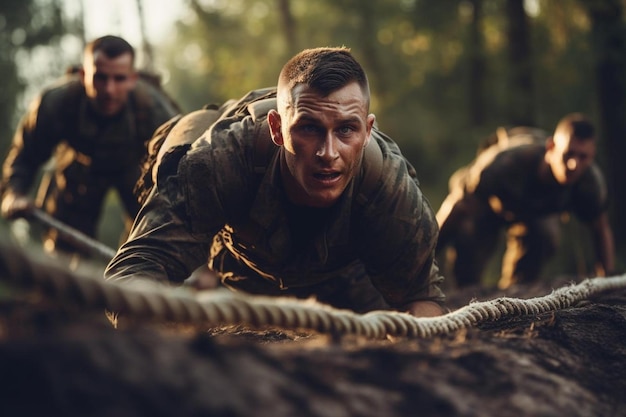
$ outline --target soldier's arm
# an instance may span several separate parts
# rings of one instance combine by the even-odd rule
[[[23,116],[15,132],[11,146],[3,165],[3,188],[19,195],[27,195],[33,183],[40,166],[48,159],[59,140],[56,126],[60,123],[53,120],[54,106],[50,97],[44,95],[34,100],[27,111]]]
[[[608,190],[604,176],[597,165],[593,164],[585,174],[575,189],[573,211],[581,221],[589,226],[594,246],[596,258],[596,274],[599,276],[605,276],[615,273],[615,252],[613,234],[610,224],[608,215],[609,199]]]
[[[13,219],[29,215],[36,204],[30,196],[30,191],[40,167],[51,155],[54,148],[60,139],[58,128],[60,121],[56,120],[60,118],[55,103],[59,100],[44,93],[33,101],[29,108],[20,121],[14,135],[12,143],[7,156],[3,164],[2,181],[0,192],[2,197],[0,214],[7,219]]]
[[[615,255],[613,234],[609,222],[608,214],[604,212],[590,223],[596,256],[596,274],[599,276],[606,276],[615,272]]]
[[[177,173],[177,159],[181,157],[174,152],[164,159],[163,172],[158,181],[137,216],[129,237],[106,268],[104,275],[106,279],[120,282],[132,280],[136,278],[165,282],[181,283],[190,276],[193,270],[207,262],[209,245],[208,236],[200,238],[192,233],[187,213],[185,197],[182,193],[183,187],[180,177]],[[184,148],[178,152],[184,153]]]
[[[363,260],[373,283],[390,305],[401,311],[408,311],[414,314],[430,315],[434,313],[440,314],[445,298],[439,286],[443,280],[436,263],[434,254],[438,235],[438,227],[434,212],[415,181],[411,178],[399,158],[387,157],[383,171],[390,174],[385,176],[375,198],[368,206],[364,213],[363,220],[364,229],[363,235],[359,237]]]

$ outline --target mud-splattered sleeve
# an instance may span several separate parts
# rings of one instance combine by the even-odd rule
[[[181,282],[188,278],[191,272],[208,261],[209,248],[214,236],[227,221],[227,217],[242,209],[251,192],[249,178],[251,153],[247,138],[250,134],[251,122],[247,119],[240,123],[224,122],[220,129],[208,130],[191,145],[181,145],[166,153],[158,167],[157,181],[135,221],[128,240],[123,244],[105,271],[105,278],[113,280],[126,280],[136,276],[160,281]]]
[[[114,281],[127,281],[137,278],[147,279],[164,282],[183,282],[194,269],[206,262],[209,246],[208,237],[203,239],[193,235],[189,226],[184,192],[185,188],[181,182],[184,177],[178,169],[179,162],[183,157],[187,147],[182,147],[166,155],[159,169],[159,179],[137,216],[129,237],[109,264],[105,272],[105,278]]]

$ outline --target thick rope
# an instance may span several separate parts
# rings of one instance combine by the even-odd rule
[[[405,313],[386,311],[376,311],[361,315],[345,310],[340,310],[309,300],[299,300],[291,298],[243,295],[225,289],[201,292],[196,292],[182,287],[172,288],[149,282],[134,282],[123,285],[79,275],[57,268],[41,265],[18,258],[9,263],[5,256],[0,269],[0,278],[15,286],[28,289],[39,288],[47,296],[55,300],[72,303],[81,307],[101,311],[105,309],[134,318],[213,326],[244,324],[257,328],[270,326],[291,329],[311,330],[321,333],[340,335],[356,335],[371,338],[399,337],[416,338],[428,338],[438,335],[448,334],[484,323],[517,316],[533,316],[570,307],[597,294],[613,290],[626,288],[626,275],[604,278],[589,278],[580,283],[562,287],[545,296],[529,299],[520,299],[504,297],[482,302],[475,302],[442,316],[431,318],[418,318]]]

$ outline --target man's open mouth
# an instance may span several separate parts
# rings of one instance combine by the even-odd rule
[[[325,181],[330,181],[335,179],[339,177],[341,175],[337,172],[334,172],[330,173],[316,173],[312,176],[318,180]]]

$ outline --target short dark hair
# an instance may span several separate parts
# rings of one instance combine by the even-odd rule
[[[120,37],[111,35],[106,35],[95,39],[87,44],[85,48],[85,54],[93,54],[98,51],[102,51],[108,58],[114,58],[130,52],[133,64],[135,59],[135,52],[133,47],[124,39]]]
[[[305,84],[322,94],[327,95],[353,82],[357,82],[369,102],[370,93],[368,79],[364,70],[352,54],[349,48],[343,47],[319,47],[321,48],[306,49],[291,58],[282,68],[278,82],[279,88],[284,87],[291,91],[296,85]]]
[[[591,121],[582,113],[570,113],[562,118],[557,125],[556,131],[563,130],[570,134],[577,139],[582,140],[591,140],[595,139],[595,128]]]

